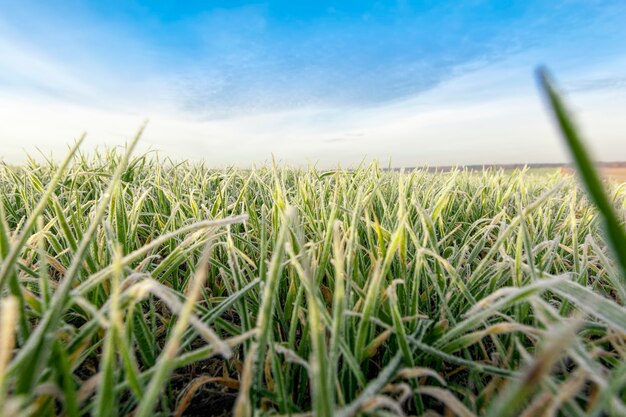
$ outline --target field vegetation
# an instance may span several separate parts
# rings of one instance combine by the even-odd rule
[[[554,93],[548,88],[555,113],[576,159],[586,188],[557,172],[536,175],[528,170],[432,173],[422,170],[390,173],[373,164],[352,170],[322,171],[271,166],[248,170],[236,169],[214,170],[193,162],[177,164],[151,156],[130,154],[137,138],[122,152],[110,149],[84,156],[75,144],[62,164],[30,162],[20,167],[0,167],[0,415],[122,416],[264,414],[338,416],[369,415],[568,415],[626,415],[626,259],[622,224],[626,201],[626,188],[613,182],[601,183]]]

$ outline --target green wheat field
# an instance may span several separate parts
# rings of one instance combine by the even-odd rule
[[[350,170],[323,171],[270,166],[253,169],[212,170],[201,164],[171,162],[147,155],[131,155],[139,136],[124,150],[81,155],[78,141],[64,161],[0,167],[0,307],[0,414],[29,416],[310,415],[578,416],[626,415],[626,240],[623,226],[626,188],[615,182],[601,182],[556,93],[544,78],[547,99],[578,167],[579,178],[529,170],[431,173],[426,170],[398,172],[384,170],[374,164]]]

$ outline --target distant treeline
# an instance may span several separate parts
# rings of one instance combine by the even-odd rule
[[[474,171],[481,171],[487,169],[499,169],[508,170],[521,169],[525,167],[533,169],[548,169],[552,168],[556,169],[561,168],[569,169],[573,168],[573,165],[568,163],[529,163],[525,164],[521,163],[519,164],[486,164],[482,165],[478,164],[472,165],[450,165],[446,166],[424,167],[431,172],[447,172],[456,169]],[[601,161],[596,163],[599,168],[626,168],[626,161],[609,161],[611,162]],[[419,167],[404,168],[405,171],[421,168]],[[392,171],[399,171],[399,168],[393,168]]]

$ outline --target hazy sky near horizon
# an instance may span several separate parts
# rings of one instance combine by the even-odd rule
[[[272,154],[289,164],[350,165],[373,158],[399,166],[498,163],[559,162],[568,159],[536,89],[533,71],[540,64],[546,64],[557,78],[599,160],[626,160],[626,2],[617,0],[493,1],[276,1],[252,3],[236,1],[28,1],[0,1],[0,158],[17,163],[37,150],[60,157],[70,143],[84,131],[88,134],[84,149],[124,144],[146,117],[150,121],[141,142],[141,150],[153,149],[177,159],[203,159],[215,166],[236,165],[245,166],[270,160]]]

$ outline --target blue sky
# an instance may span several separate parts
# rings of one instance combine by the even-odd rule
[[[247,165],[268,160],[272,153],[288,163],[353,164],[364,158],[390,159],[395,165],[562,161],[566,156],[542,109],[532,78],[534,66],[547,63],[572,101],[600,159],[626,159],[626,88],[626,3],[622,1],[582,0],[532,1],[396,1],[239,2],[57,1],[40,2],[0,0],[0,110],[7,116],[0,129],[0,156],[17,161],[36,148],[57,154],[83,131],[88,131],[88,147],[122,144],[146,116],[150,122],[141,146],[162,151],[177,158],[201,158],[217,165]]]

